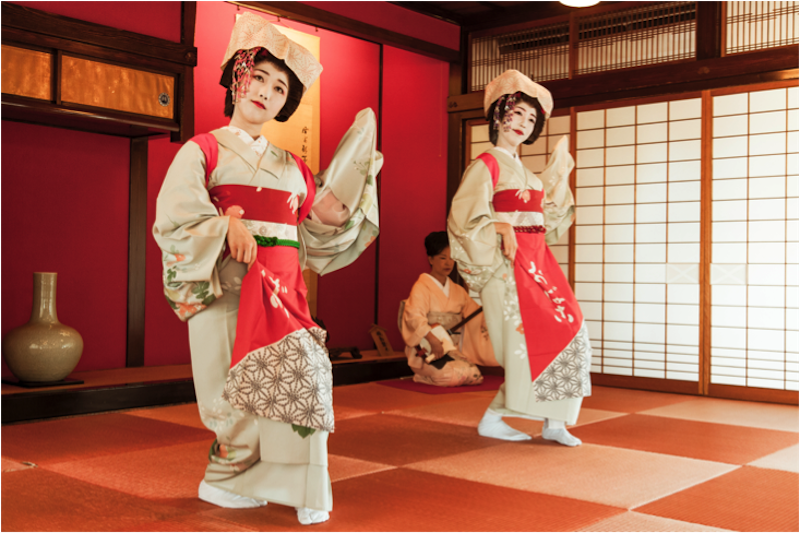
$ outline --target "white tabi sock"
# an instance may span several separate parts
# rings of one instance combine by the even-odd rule
[[[226,508],[254,508],[266,506],[268,502],[263,500],[258,500],[233,493],[213,486],[207,483],[203,480],[200,484],[198,491],[198,495],[199,499],[218,506]]]
[[[330,517],[329,512],[310,509],[311,508],[296,508],[298,520],[301,525],[309,525],[327,521]]]
[[[489,408],[485,413],[478,426],[478,432],[481,436],[511,441],[518,441],[531,440],[532,437],[524,433],[514,429],[507,425],[502,419],[502,415]]]
[[[582,441],[569,433],[566,428],[564,421],[545,419],[541,437],[546,440],[552,440],[566,446],[573,447],[581,445]]]

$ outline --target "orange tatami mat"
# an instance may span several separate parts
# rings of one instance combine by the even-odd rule
[[[798,513],[798,476],[792,473],[744,466],[728,474],[637,509],[639,512],[738,531],[800,531]]]
[[[478,437],[475,429],[461,426],[443,424],[392,415],[375,415],[345,420],[337,424],[337,430],[329,437],[329,453],[379,463],[398,466],[423,460],[434,459],[459,453],[498,445],[500,441]]]
[[[333,388],[336,430],[328,439],[328,462],[333,494],[331,520],[310,527],[299,525],[294,508],[273,503],[256,509],[225,509],[199,500],[196,493],[205,471],[214,434],[203,427],[195,403],[10,425],[2,427],[2,531],[737,531],[798,531],[798,435],[791,417],[797,418],[798,407],[596,387],[570,430],[584,442],[573,449],[541,438],[542,421],[506,417],[507,424],[532,436],[530,441],[510,442],[479,436],[476,428],[495,392],[432,395],[395,389],[371,383]]]
[[[605,445],[735,464],[744,464],[797,443],[798,437],[797,433],[729,425],[633,414],[627,416],[599,422],[588,426],[575,428],[573,434],[587,442]]]
[[[213,433],[206,430],[124,414],[112,413],[9,426],[2,428],[2,454],[13,459],[41,464],[60,462],[82,457],[90,453],[94,455],[107,455],[148,448],[157,448],[183,442],[213,440]]]
[[[684,458],[587,444],[574,448],[569,448],[539,438],[522,443],[509,443],[485,449],[407,465],[408,468],[494,485],[600,503],[626,509],[632,508],[684,489],[732,470],[735,466]]]

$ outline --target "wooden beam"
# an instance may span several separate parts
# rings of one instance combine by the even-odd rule
[[[688,61],[583,75],[570,79],[540,82],[554,95],[556,108],[586,105],[618,99],[670,94],[763,82],[798,78],[798,62],[800,58],[797,46],[784,47],[697,61]],[[483,91],[448,98],[448,111],[454,113],[483,107]]]
[[[798,405],[798,392],[789,390],[776,390],[759,388],[714,384],[710,384],[708,395],[713,397],[751,401],[768,402],[794,405]]]
[[[145,281],[146,265],[145,256],[147,233],[147,201],[148,147],[149,139],[144,137],[130,139],[130,184],[129,207],[129,241],[127,319],[127,334],[126,367],[144,367],[145,299]]]
[[[314,7],[296,2],[268,1],[246,1],[233,3],[257,10],[281,16],[293,20],[380,44],[387,45],[448,62],[459,61],[459,51],[398,33],[376,26],[358,21]]]
[[[178,92],[180,99],[180,108],[176,110],[178,114],[178,121],[180,125],[180,132],[170,134],[171,142],[185,143],[194,136],[195,131],[194,110],[194,69],[190,66],[185,66],[182,73],[177,78]],[[196,1],[183,1],[181,5],[181,43],[185,46],[194,46],[194,42],[196,22]]]
[[[722,15],[722,2],[712,1],[705,2],[697,2],[696,7],[696,59],[701,60],[721,57],[722,28],[723,24]]]
[[[440,8],[434,2],[406,1],[395,1],[390,3],[409,10],[428,16],[440,19],[446,22],[452,23],[461,26],[464,24],[464,17],[456,12]]]
[[[2,1],[1,10],[4,39],[7,27],[45,36],[50,36],[138,55],[190,66],[196,66],[197,51],[194,46],[177,43],[167,40],[126,31],[106,26],[46,12]]]

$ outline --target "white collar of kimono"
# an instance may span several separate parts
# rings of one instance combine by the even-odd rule
[[[449,298],[450,286],[450,279],[446,278],[445,284],[443,286],[435,277],[428,273],[426,273],[443,292],[444,292],[445,296]]]
[[[523,166],[519,157],[517,153],[513,153],[504,148],[497,146],[495,146],[496,149],[501,151],[509,155],[519,166]]]
[[[234,126],[228,125],[221,128],[222,129],[226,129],[234,134],[254,151],[259,156],[263,155],[269,145],[269,143],[265,137],[261,134],[255,141],[246,131]]]

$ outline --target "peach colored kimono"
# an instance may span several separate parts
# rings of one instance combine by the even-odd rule
[[[475,317],[461,329],[462,335],[457,335],[452,341],[461,348],[447,354],[454,358],[440,369],[424,362],[422,358],[416,356],[415,346],[430,332],[432,324],[440,324],[447,330],[480,307],[470,298],[466,290],[448,279],[445,286],[450,294],[429,274],[422,274],[414,285],[404,308],[401,325],[401,331],[406,343],[406,353],[409,365],[414,373],[414,381],[440,386],[478,385],[483,379],[476,365],[497,366],[482,314]]]

